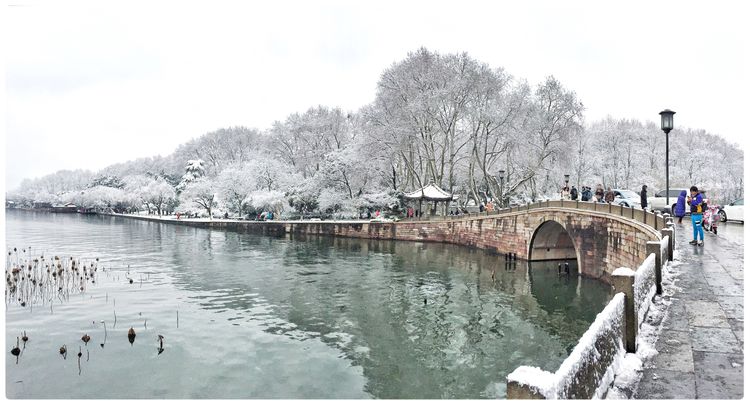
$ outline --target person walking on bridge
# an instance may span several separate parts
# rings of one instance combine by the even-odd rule
[[[641,208],[645,211],[648,205],[647,196],[647,185],[642,185],[642,189],[640,193]]]
[[[582,186],[581,200],[587,202],[591,200],[592,198],[591,188],[588,186]]]
[[[614,193],[611,189],[611,188],[612,187],[608,188],[604,198],[605,202],[611,204],[614,200]]]
[[[690,205],[691,218],[693,225],[693,231],[694,239],[688,243],[692,245],[704,246],[704,234],[702,226],[704,206],[704,200],[702,195],[696,186],[692,186],[690,189],[690,197],[687,198]],[[698,235],[700,235],[700,241],[697,240]]]
[[[561,199],[565,200],[569,200],[570,198],[570,192],[568,186],[564,186],[561,191]]]
[[[604,190],[601,184],[598,184],[596,188],[594,196],[595,196],[597,202],[602,203],[604,202]]]
[[[674,211],[674,216],[678,219],[677,223],[682,223],[682,220],[685,215],[687,192],[684,190],[682,190],[677,200]]]

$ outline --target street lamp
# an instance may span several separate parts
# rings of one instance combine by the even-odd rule
[[[668,133],[672,130],[674,126],[673,119],[675,112],[668,109],[666,109],[659,113],[661,117],[661,129],[665,132],[666,138],[666,206],[671,207],[669,203],[669,192],[670,194],[669,185],[669,152]],[[671,208],[670,213],[671,215]]]
[[[500,184],[500,194],[499,199],[500,197],[500,207],[503,208],[504,206],[504,201],[503,190],[504,182],[505,170],[499,170]]]
[[[565,197],[564,196],[565,191],[568,191],[569,193],[569,189],[568,187],[570,175],[569,174],[565,174],[564,176],[565,186],[563,191],[561,194],[561,198]]]

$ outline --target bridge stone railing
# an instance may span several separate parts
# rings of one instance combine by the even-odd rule
[[[422,220],[427,221],[448,221],[452,220],[478,218],[510,213],[525,211],[541,208],[551,208],[555,207],[586,210],[597,212],[608,213],[638,221],[649,226],[658,231],[666,227],[665,217],[660,213],[651,212],[639,208],[616,205],[608,203],[587,202],[575,200],[549,200],[501,209],[488,212],[463,214],[458,216],[427,216],[421,219],[406,219],[418,221]]]

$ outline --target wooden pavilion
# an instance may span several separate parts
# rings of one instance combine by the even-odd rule
[[[404,195],[405,200],[419,201],[419,205],[418,207],[419,213],[423,213],[423,203],[428,201],[428,208],[431,201],[433,205],[430,209],[430,215],[435,215],[437,211],[437,204],[440,202],[444,203],[442,215],[447,215],[448,205],[451,201],[455,199],[451,193],[445,191],[433,183],[430,183],[422,188]]]

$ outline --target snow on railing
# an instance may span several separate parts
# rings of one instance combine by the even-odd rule
[[[521,366],[507,376],[508,388],[508,398],[582,399],[601,398],[614,379],[614,374],[619,361],[625,354],[623,340],[625,305],[625,295],[618,292],[598,316],[581,338],[576,346],[554,374],[535,367]]]
[[[668,258],[669,253],[668,252],[670,244],[669,241],[669,237],[667,236],[663,236],[660,242],[661,257],[662,261],[662,265],[666,263]]]
[[[635,220],[658,230],[666,226],[664,217],[658,213],[649,212],[640,208],[630,207],[627,208],[622,206],[609,203],[601,203],[594,201],[588,201],[551,199],[549,200],[539,201],[517,206],[513,206],[504,208],[497,208],[491,212],[484,211],[480,213],[470,213],[464,216],[485,216],[532,210],[542,208],[569,208],[599,212],[614,214],[628,219]]]
[[[656,292],[655,276],[656,270],[656,254],[650,254],[635,273],[633,285],[633,304],[635,307],[635,313],[638,316],[637,321],[639,327],[644,320],[652,299]]]
[[[570,355],[563,363],[555,374],[559,379],[557,391],[558,396],[565,399],[582,398],[590,399],[595,395],[604,395],[596,393],[592,393],[592,389],[600,387],[603,382],[611,382],[614,378],[614,372],[611,367],[618,356],[624,356],[623,334],[625,297],[623,293],[619,293],[611,300],[609,305],[601,312],[597,316],[594,322],[582,337]]]
[[[635,207],[627,208],[617,205],[592,201],[587,202],[581,201],[552,199],[550,200],[536,202],[514,207],[500,209],[490,213],[485,212],[476,214],[481,215],[504,214],[514,212],[524,211],[541,208],[572,208],[584,210],[614,214],[629,219],[634,220],[657,230],[665,226],[665,221],[663,216],[657,213],[652,213]]]
[[[526,399],[530,398],[543,399],[557,399],[557,394],[558,380],[556,374],[541,369],[537,367],[525,366],[520,366],[506,377],[508,384],[506,396],[510,399]]]

